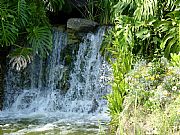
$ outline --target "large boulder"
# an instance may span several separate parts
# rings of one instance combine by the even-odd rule
[[[99,24],[95,22],[90,20],[79,18],[70,18],[69,20],[68,18],[67,24],[67,28],[70,29],[75,30],[73,31],[86,32],[93,31],[98,25]]]

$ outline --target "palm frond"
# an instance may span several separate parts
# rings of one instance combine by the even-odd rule
[[[14,25],[15,15],[14,17],[15,12],[11,9],[9,8],[8,4],[2,1],[0,3],[0,19],[1,17],[0,26],[0,42],[1,46],[7,46],[14,43],[16,40],[18,32],[18,30]]]
[[[32,46],[33,50],[35,53],[40,55],[41,56],[45,56],[47,54],[48,56],[50,49],[51,51],[52,43],[52,34],[50,29],[46,26],[41,27],[35,26],[35,27],[28,29],[27,30],[29,34],[28,35],[27,39],[29,44]]]
[[[18,27],[22,27],[26,26],[27,22],[28,24],[28,20],[29,12],[30,12],[27,4],[25,0],[18,0],[16,6],[15,4],[15,9],[14,10],[16,11],[17,17],[17,23]]]
[[[15,43],[15,42],[17,38],[18,30],[14,25],[13,23],[5,20],[2,20],[0,26],[0,42],[1,46],[8,46],[14,43]]]

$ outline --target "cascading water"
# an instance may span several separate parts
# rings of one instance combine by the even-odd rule
[[[31,65],[25,70],[20,73],[17,72],[12,69],[9,69],[6,79],[7,84],[6,85],[5,97],[4,110],[0,114],[0,119],[13,118],[25,118],[28,116],[45,116],[52,117],[55,119],[59,118],[59,120],[70,121],[73,119],[77,122],[80,118],[83,122],[92,119],[98,120],[99,116],[103,117],[107,108],[106,101],[103,97],[107,94],[110,89],[109,85],[107,85],[107,80],[110,73],[108,64],[104,61],[99,52],[100,48],[103,38],[104,32],[104,28],[100,28],[96,34],[89,33],[84,37],[84,41],[79,45],[79,49],[73,57],[74,61],[71,65],[72,68],[67,68],[64,63],[64,59],[61,54],[63,50],[67,45],[67,34],[54,29],[53,44],[53,48],[52,53],[46,61],[35,55]],[[61,85],[64,75],[67,70],[71,70],[68,72],[70,73],[69,78],[66,83],[68,82],[69,86],[67,91],[62,90],[60,85]]]

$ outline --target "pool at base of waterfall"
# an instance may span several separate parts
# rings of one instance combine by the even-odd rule
[[[0,135],[89,135],[106,134],[107,128],[107,124],[109,120],[109,117],[105,114],[86,114],[72,113],[72,112],[68,114],[67,112],[61,113],[63,112],[55,113],[44,114],[39,113],[26,115],[22,114],[11,114],[4,111],[0,113]]]

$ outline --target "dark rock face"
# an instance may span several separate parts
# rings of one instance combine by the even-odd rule
[[[85,6],[87,4],[87,0],[71,0],[72,4],[79,7]]]
[[[2,110],[3,105],[4,91],[4,78],[6,71],[6,57],[9,53],[10,49],[9,47],[0,47],[0,110]]]
[[[67,28],[70,29],[75,30],[73,31],[86,32],[93,31],[98,25],[99,24],[95,22],[90,20],[79,18],[70,18],[69,20],[68,18],[67,24]]]
[[[96,111],[99,106],[99,104],[96,99],[93,99],[92,103],[92,107],[91,108],[88,112],[88,113],[92,113]]]
[[[2,64],[0,64],[0,111],[2,109],[3,105],[3,100],[4,86],[4,75],[3,71],[4,73],[2,66]]]
[[[85,11],[85,7],[87,6],[87,0],[65,0],[65,4],[63,5],[62,10],[59,11],[55,13],[50,11],[47,12],[47,14],[51,24],[53,25],[56,24],[66,24],[67,20],[70,18],[80,18],[85,17],[82,13],[82,11]]]

